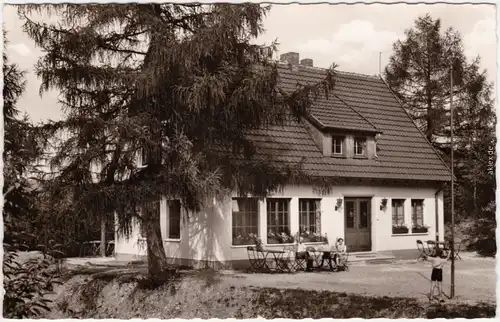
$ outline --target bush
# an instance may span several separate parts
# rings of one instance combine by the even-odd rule
[[[55,284],[61,284],[59,269],[54,269],[55,259],[58,255],[57,245],[52,244],[49,252],[44,252],[35,257],[23,261],[19,258],[19,254],[26,248],[23,244],[14,243],[8,244],[4,244],[4,259],[3,266],[5,295],[4,296],[3,314],[4,318],[36,318],[41,316],[44,312],[50,310],[51,300],[47,298],[47,295],[53,292],[53,288]]]
[[[472,229],[473,242],[472,244],[474,248],[480,255],[485,256],[489,256],[494,257],[496,253],[496,235],[495,237],[496,221],[493,219],[481,219],[476,221]]]

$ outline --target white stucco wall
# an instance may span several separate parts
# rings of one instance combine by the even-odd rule
[[[164,197],[161,202],[160,211],[160,224],[163,241],[167,257],[172,258],[180,258],[209,261],[223,261],[229,259],[229,254],[225,253],[228,248],[224,247],[225,243],[230,242],[231,236],[227,239],[227,230],[231,234],[231,229],[227,222],[231,217],[231,198],[228,196],[224,201],[217,201],[213,199],[207,201],[205,206],[200,212],[188,215],[183,209],[182,211],[180,239],[168,239],[168,212],[167,201]],[[136,258],[146,255],[146,250],[143,237],[141,239],[139,226],[136,224],[133,228],[130,238],[126,238],[117,234],[115,240],[115,252],[118,256],[127,255],[132,258]]]
[[[321,232],[327,234],[331,243],[338,237],[344,237],[344,201],[341,208],[334,210],[338,198],[353,197],[367,197],[372,198],[371,207],[372,251],[382,251],[416,249],[416,239],[436,240],[436,225],[440,231],[444,231],[443,210],[443,197],[442,192],[438,195],[439,219],[436,224],[435,203],[436,188],[379,187],[339,186],[334,187],[328,195],[320,195],[314,192],[312,187],[304,186],[289,186],[279,193],[274,194],[268,197],[290,198],[290,229],[292,233],[298,231],[299,225],[298,206],[299,198],[321,198]],[[184,215],[181,225],[181,239],[176,241],[166,240],[166,223],[167,213],[166,200],[162,200],[161,214],[162,220],[160,224],[164,238],[164,244],[167,257],[214,261],[221,261],[247,259],[246,246],[232,246],[232,226],[231,201],[229,197],[219,202],[210,200],[201,212],[189,216]],[[391,206],[393,198],[400,199],[405,199],[405,223],[411,226],[411,199],[424,199],[424,224],[430,227],[428,233],[396,235],[392,235],[392,211]],[[116,254],[124,254],[145,255],[137,245],[137,237],[133,237],[127,241],[123,238],[116,238]],[[265,244],[267,240],[266,201],[262,198],[259,202],[259,234]],[[388,198],[386,210],[380,210],[381,200]],[[268,245],[269,248],[282,248],[284,245]],[[444,234],[440,234],[440,240],[444,240]],[[134,229],[138,237],[140,230]]]

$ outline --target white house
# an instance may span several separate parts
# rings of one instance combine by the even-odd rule
[[[248,262],[246,246],[253,243],[247,235],[256,233],[268,248],[281,248],[291,242],[286,236],[305,230],[328,236],[330,242],[339,237],[344,238],[350,252],[369,252],[412,257],[416,250],[416,240],[444,240],[442,184],[450,179],[449,169],[411,119],[383,80],[378,77],[338,72],[334,94],[314,102],[310,114],[300,123],[292,121],[285,126],[252,132],[251,136],[259,148],[258,153],[274,155],[279,162],[304,162],[304,170],[314,176],[336,178],[338,183],[327,193],[318,192],[310,185],[287,186],[281,191],[263,198],[239,198],[235,194],[222,201],[208,199],[202,212],[186,215],[181,209],[179,201],[162,199],[157,206],[161,218],[160,223],[166,254],[173,261],[187,265],[238,266]],[[313,67],[310,58],[300,61],[297,53],[283,54],[280,66],[280,85],[287,90],[293,90],[297,82],[305,84],[319,81],[324,78],[325,70]],[[131,239],[116,235],[115,252],[117,257],[134,257],[146,255],[139,227],[135,226]]]

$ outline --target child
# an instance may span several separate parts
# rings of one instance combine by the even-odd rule
[[[438,296],[441,301],[443,301],[442,296],[443,296],[442,285],[443,271],[443,267],[447,262],[451,254],[451,251],[446,258],[442,258],[442,251],[437,244],[434,254],[431,255],[429,260],[431,261],[432,267],[431,278],[430,295],[432,299],[434,289],[438,288]]]
[[[335,246],[335,252],[334,257],[333,259],[336,265],[339,266],[340,257],[342,257],[345,255],[346,251],[346,246],[344,243],[344,242],[343,238],[338,238],[336,243]]]

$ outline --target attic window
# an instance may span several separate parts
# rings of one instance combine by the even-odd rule
[[[342,155],[343,153],[344,137],[337,136],[333,136],[332,139],[332,151],[333,155]]]
[[[355,138],[354,143],[354,155],[357,156],[366,156],[366,138],[361,138],[357,137],[359,138]]]

